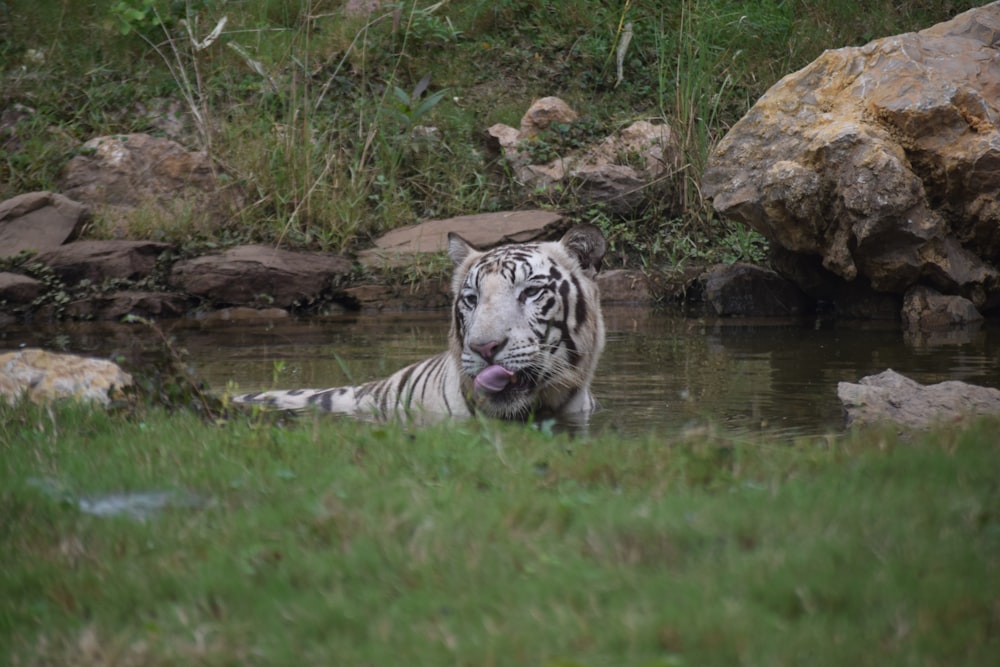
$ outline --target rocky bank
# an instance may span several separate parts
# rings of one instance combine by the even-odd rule
[[[703,303],[707,314],[719,316],[831,316],[896,319],[909,333],[968,326],[1000,309],[1000,3],[992,3],[920,32],[884,38],[862,47],[833,50],[776,84],[721,141],[703,177],[703,189],[719,213],[761,231],[771,242],[770,266],[660,267],[646,271],[606,271],[600,278],[603,299],[614,302],[652,303],[656,299]],[[438,307],[448,304],[447,262],[438,258],[447,231],[455,231],[485,247],[507,241],[557,237],[570,222],[554,210],[510,211],[430,221],[390,233],[356,257],[254,245],[214,249],[200,255],[157,240],[87,240],[90,215],[112,222],[144,215],[153,225],[193,211],[208,224],[226,227],[245,203],[240,187],[202,152],[191,151],[168,139],[134,134],[93,138],[65,165],[57,192],[25,193],[0,205],[0,320],[69,318],[116,319],[128,314],[162,318],[239,308],[275,313]],[[680,161],[676,139],[668,125],[640,121],[581,147],[538,145],[543,137],[559,135],[579,120],[575,111],[559,98],[544,97],[526,111],[518,128],[495,126],[487,131],[524,188],[553,195],[569,190],[622,215],[645,205],[672,177]]]

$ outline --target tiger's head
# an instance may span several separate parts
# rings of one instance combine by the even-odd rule
[[[589,387],[606,340],[596,276],[607,247],[603,234],[593,225],[578,225],[566,233],[560,241],[508,245],[482,252],[454,233],[449,235],[449,254],[456,267],[452,282],[453,314],[449,338],[450,352],[461,368],[464,393],[479,411],[495,418],[510,419],[587,412],[594,407]]]

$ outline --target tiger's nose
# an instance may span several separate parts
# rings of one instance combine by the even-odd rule
[[[507,341],[506,337],[505,339],[498,341],[491,341],[486,343],[470,344],[470,348],[482,357],[486,362],[492,362],[497,353],[503,348]]]

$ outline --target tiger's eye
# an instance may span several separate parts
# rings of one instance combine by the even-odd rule
[[[522,291],[522,298],[525,299],[533,298],[542,292],[543,288],[540,286],[529,286]]]
[[[463,295],[463,303],[469,308],[475,308],[478,303],[478,296],[474,293],[467,293]]]

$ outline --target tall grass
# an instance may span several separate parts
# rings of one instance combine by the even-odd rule
[[[0,153],[0,198],[55,185],[59,169],[80,143],[96,135],[155,130],[134,105],[162,99],[184,99],[202,146],[211,149],[222,167],[250,192],[236,234],[286,244],[337,249],[359,243],[384,230],[426,218],[523,205],[528,199],[482,149],[483,129],[496,122],[514,123],[535,97],[556,94],[606,127],[618,127],[642,116],[669,121],[682,141],[683,168],[652,209],[627,222],[645,247],[661,247],[664,217],[674,218],[671,229],[699,245],[717,243],[723,234],[697,187],[711,147],[771,83],[829,48],[859,44],[875,37],[926,27],[977,3],[923,0],[917,3],[765,0],[749,3],[726,0],[684,0],[674,3],[455,0],[435,3],[411,0],[386,5],[367,16],[345,16],[342,4],[318,0],[221,2],[217,0],[119,0],[113,3],[48,3],[8,0],[0,17],[6,38],[0,45],[0,107],[20,104],[35,110],[6,134]],[[624,24],[633,25],[633,37],[621,60],[622,80],[618,82],[617,53]],[[420,99],[407,104],[396,92],[411,94],[428,74],[431,78]],[[215,43],[199,47],[224,17],[228,20]],[[400,118],[433,98],[436,103],[408,121]],[[413,133],[414,125],[434,125],[438,133]],[[231,225],[217,235],[234,235]]]

